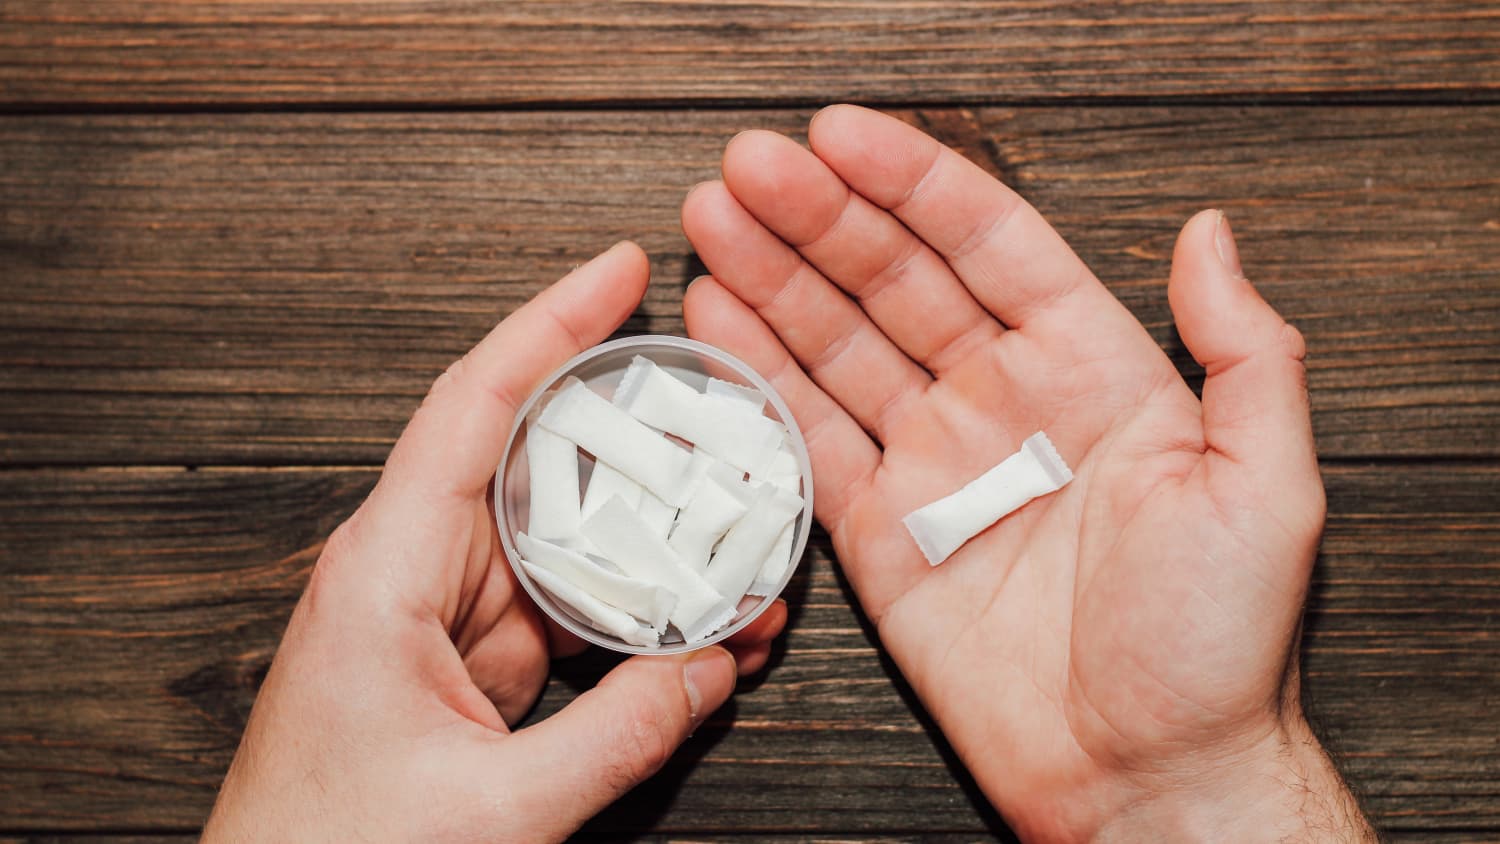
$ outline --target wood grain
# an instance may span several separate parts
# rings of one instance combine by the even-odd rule
[[[375,478],[372,469],[309,468],[176,470],[175,469],[10,470],[0,477],[0,654],[0,830],[193,831],[207,812],[278,636],[327,531],[355,506]],[[1331,514],[1304,640],[1306,693],[1314,715],[1376,819],[1391,829],[1476,834],[1500,825],[1500,754],[1492,714],[1500,700],[1500,581],[1494,549],[1500,542],[1500,466],[1451,463],[1436,465],[1327,466]],[[780,663],[762,684],[737,696],[731,713],[716,715],[660,777],[602,817],[589,833],[609,839],[637,831],[709,840],[732,833],[835,838],[926,833],[973,837],[989,829],[935,735],[874,647],[829,564],[825,538],[788,592],[794,613]],[[563,663],[535,718],[557,710],[608,663],[596,656]]]
[[[637,238],[654,256],[655,283],[630,330],[679,333],[681,287],[701,270],[677,226],[679,201],[691,183],[715,175],[718,152],[734,131],[753,126],[800,132],[807,111],[741,112],[87,116],[0,119],[0,461],[16,464],[378,464],[431,380],[500,318],[561,273],[620,238]],[[1318,447],[1329,458],[1500,456],[1500,184],[1500,108],[1105,107],[919,111],[904,114],[1006,178],[1042,209],[1191,376],[1195,370],[1171,329],[1164,284],[1175,231],[1194,210],[1220,204],[1234,221],[1246,265],[1267,297],[1306,333]]]
[[[819,103],[841,100],[924,103],[1089,97],[1443,97],[1493,95],[1500,86],[1500,16],[1492,4],[1470,0],[1143,2],[996,0],[992,2],[680,2],[674,0],[496,3],[458,2],[89,2],[85,0],[11,0],[0,7],[0,99],[14,107],[246,105],[492,105],[554,103]]]

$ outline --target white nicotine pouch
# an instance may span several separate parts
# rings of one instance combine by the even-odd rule
[[[709,378],[705,388],[705,394],[741,400],[750,406],[756,414],[762,415],[767,404],[767,399],[759,390],[716,378]]]
[[[668,543],[678,554],[683,563],[699,571],[707,567],[712,549],[719,539],[748,512],[748,505],[710,476],[701,483],[695,496],[681,512]]]
[[[689,452],[653,431],[640,421],[595,393],[576,378],[569,378],[565,387],[553,396],[537,418],[537,424],[571,441],[669,504],[683,506],[690,493],[687,468],[691,458]]]
[[[523,559],[537,567],[546,569],[605,603],[626,612],[658,631],[666,629],[669,615],[676,603],[675,596],[660,586],[610,571],[592,560],[574,551],[524,534],[516,535],[516,545]]]
[[[650,492],[643,490],[636,508],[637,513],[654,532],[663,539],[675,534],[681,511],[679,508],[668,504]],[[684,487],[687,491],[689,506],[698,498],[702,487],[708,483],[707,476],[714,466],[726,466],[702,451],[694,450],[691,455],[686,473]]]
[[[600,550],[603,556],[629,576],[661,586],[677,596],[677,603],[669,617],[688,643],[703,638],[730,621],[736,608],[711,586],[700,573],[683,564],[664,539],[657,535],[640,517],[619,499],[612,498],[582,524],[582,534]]]
[[[620,497],[632,509],[638,509],[644,490],[640,485],[606,463],[596,460],[583,497],[581,508],[581,519],[586,519],[592,515],[612,496]]]
[[[668,538],[678,514],[678,509],[667,504],[653,494],[648,491],[643,493],[637,512],[640,517],[651,529],[653,533],[664,540]]]
[[[745,595],[761,570],[784,527],[793,521],[802,508],[802,497],[770,484],[757,486],[754,500],[745,516],[729,530],[715,552],[706,572],[706,578],[715,590],[736,602]]]
[[[530,479],[528,532],[535,536],[553,540],[570,541],[577,536],[581,520],[579,499],[578,452],[576,445],[568,439],[536,425],[528,425],[525,445]]]
[[[790,478],[796,485],[792,487],[793,491],[797,491],[801,477],[800,467],[795,454],[788,443],[783,443],[766,470],[762,473],[765,480],[784,486],[786,479]],[[754,480],[762,480],[759,476]]]
[[[531,578],[554,598],[584,617],[591,626],[600,631],[618,638],[629,644],[642,647],[655,647],[659,645],[659,632],[638,623],[630,614],[608,605],[551,571],[522,559],[522,567]]]
[[[931,566],[938,565],[971,538],[1032,499],[1055,491],[1071,481],[1073,474],[1044,433],[1038,432],[1025,440],[1020,450],[954,493],[912,512],[902,520]]]
[[[760,596],[772,594],[779,585],[788,568],[793,564],[792,555],[796,522],[795,517],[783,527],[754,580],[746,592],[751,595]],[[801,473],[796,471],[795,459],[792,465],[793,474],[773,474],[766,482],[795,495],[801,488]]]
[[[758,412],[754,406],[741,398],[702,393],[663,370],[650,360],[638,356],[632,361],[615,393],[614,403],[645,424],[686,440],[697,448],[745,472],[763,471],[773,458],[784,438],[784,426]],[[664,500],[681,505],[686,502],[663,496]]]

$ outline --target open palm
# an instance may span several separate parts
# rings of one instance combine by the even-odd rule
[[[1100,832],[1109,818],[1241,759],[1283,748],[1304,730],[1296,700],[1294,635],[1324,512],[1302,375],[1302,341],[1245,282],[1220,214],[1202,213],[1185,227],[1174,261],[1170,297],[1182,340],[1208,373],[1201,404],[1150,336],[1031,207],[971,162],[896,119],[845,105],[820,112],[809,131],[811,152],[772,132],[745,132],[724,153],[723,180],[698,186],[683,205],[683,227],[712,274],[692,285],[683,304],[690,333],[739,355],[771,379],[804,429],[814,465],[817,515],[881,640],[996,806],[1024,836],[1074,838]],[[952,492],[1009,454],[1038,429],[1046,431],[1075,471],[1074,483],[1015,512],[933,569],[900,523],[904,514]]]

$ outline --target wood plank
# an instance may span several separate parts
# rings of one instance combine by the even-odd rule
[[[375,477],[369,469],[165,469],[17,470],[0,473],[0,628],[0,761],[6,797],[0,804],[0,830],[129,832],[197,828],[211,802],[288,613],[326,532],[356,505]],[[1481,832],[1500,827],[1500,756],[1491,716],[1500,700],[1500,558],[1500,466],[1450,464],[1327,466],[1331,515],[1307,625],[1305,681],[1310,707],[1378,821],[1394,829]],[[983,834],[987,822],[934,731],[877,653],[829,563],[825,537],[789,590],[794,616],[778,666],[761,685],[736,697],[733,712],[714,717],[663,775],[604,816],[590,832],[607,838],[631,832],[693,836],[744,833],[819,836],[917,833]],[[561,663],[536,717],[555,711],[609,663],[598,655]]]
[[[500,3],[444,2],[155,2],[98,3],[87,0],[11,0],[0,8],[0,99],[13,106],[346,104],[495,105],[549,103],[817,103],[841,100],[924,103],[1091,97],[1445,97],[1493,93],[1500,88],[1500,18],[1492,4],[1478,0],[1233,2],[1226,0],[1175,3],[1007,0],[953,4],[816,0],[720,3],[661,0]]]
[[[679,201],[693,182],[714,176],[721,145],[742,127],[800,130],[807,112],[720,112],[389,115],[230,115],[11,117],[0,125],[0,462],[59,464],[379,463],[433,378],[499,319],[550,280],[619,238],[634,237],[654,255],[655,284],[629,330],[679,333],[681,287],[701,270],[677,225]],[[1246,264],[1269,296],[1308,336],[1310,377],[1320,449],[1325,456],[1500,456],[1500,220],[1493,199],[1500,187],[1500,108],[1177,108],[935,110],[905,114],[1006,178],[1045,211],[1189,374],[1194,369],[1170,327],[1164,284],[1176,229],[1196,208],[1220,203],[1236,223]]]

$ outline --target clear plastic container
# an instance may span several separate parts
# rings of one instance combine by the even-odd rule
[[[722,350],[690,339],[660,335],[647,335],[613,340],[584,351],[551,375],[519,408],[496,477],[495,512],[501,543],[519,582],[542,611],[571,633],[592,644],[627,654],[673,654],[691,651],[721,642],[751,623],[785,588],[803,557],[811,527],[813,499],[811,466],[802,434],[785,403],[768,382],[750,367]],[[611,397],[632,359],[639,354],[701,391],[711,376],[755,389],[768,398],[767,414],[786,425],[802,477],[803,510],[796,520],[792,562],[770,596],[741,598],[735,619],[716,633],[689,645],[673,629],[657,647],[635,646],[600,631],[533,582],[522,567],[514,536],[525,527],[529,503],[529,478],[525,446],[526,421],[543,397],[572,375],[606,398]],[[580,490],[585,483],[594,463],[588,454],[580,453]]]

